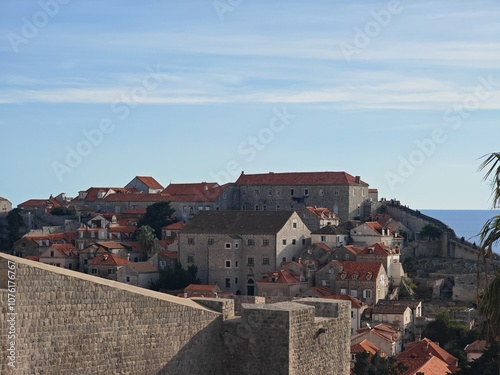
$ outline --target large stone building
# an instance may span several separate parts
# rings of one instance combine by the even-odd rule
[[[152,375],[191,374],[195,375],[268,374],[286,375],[319,374],[345,375],[349,373],[349,302],[321,299],[304,299],[267,305],[241,304],[241,316],[235,316],[234,301],[229,299],[198,298],[192,299],[181,298],[8,255],[0,254],[0,300],[8,302],[8,294],[15,293],[15,303],[0,310],[0,340],[4,354],[0,358],[0,373],[7,375],[58,374],[62,375],[83,374],[137,374]],[[15,289],[8,281],[15,274]]]
[[[302,210],[309,206],[315,206],[327,208],[333,211],[342,222],[364,217],[364,202],[368,200],[368,184],[361,180],[359,176],[353,176],[345,172],[309,172],[287,173],[275,173],[271,172],[266,174],[246,174],[242,173],[236,182],[239,192],[240,201],[238,206],[243,210]]]
[[[223,291],[238,294],[254,295],[256,282],[267,274],[277,270],[282,262],[294,260],[309,243],[310,231],[294,211],[203,211],[194,217],[179,234],[179,260],[184,267],[194,265],[198,266],[198,276],[203,284],[217,284]]]

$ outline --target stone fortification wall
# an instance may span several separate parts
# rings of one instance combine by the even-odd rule
[[[225,320],[223,336],[228,352],[225,358],[228,374],[288,374],[292,375],[313,374],[348,374],[350,355],[350,304],[345,301],[339,301],[310,298],[312,299],[300,299],[293,302],[283,302],[265,305],[242,304],[242,317]]]
[[[1,374],[171,374],[223,374],[218,357],[223,354],[222,342],[219,338],[222,322],[221,315],[191,301],[63,269],[0,254],[0,285],[2,304],[0,319],[0,335],[1,349],[0,370]],[[7,266],[15,263],[15,340],[8,339],[8,320],[12,317],[7,309]],[[16,353],[15,370],[8,366],[6,355],[10,341],[14,342]]]

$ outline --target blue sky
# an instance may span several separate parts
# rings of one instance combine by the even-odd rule
[[[91,186],[123,186],[137,175],[152,175],[165,186],[170,182],[235,181],[242,170],[248,173],[299,171],[343,171],[360,176],[384,198],[397,198],[412,208],[483,209],[490,208],[490,189],[477,170],[482,155],[499,150],[500,68],[500,4],[495,1],[284,1],[243,0],[137,1],[5,0],[0,3],[0,137],[2,156],[0,171],[0,195],[17,204],[31,198],[43,198],[63,192],[72,197]]]

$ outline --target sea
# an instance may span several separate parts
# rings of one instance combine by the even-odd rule
[[[459,238],[463,236],[466,240],[479,245],[480,241],[479,234],[483,226],[487,220],[495,216],[500,215],[500,210],[448,210],[426,209],[420,209],[419,211],[425,214],[441,221],[453,229]],[[500,241],[494,248],[496,253],[500,253]]]

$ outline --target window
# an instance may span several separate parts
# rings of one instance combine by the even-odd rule
[[[280,210],[280,206],[278,203],[276,206],[276,210],[279,211]]]
[[[226,278],[225,280],[225,284],[226,288],[230,288],[231,284],[230,286],[230,278]]]
[[[272,189],[268,189],[268,195],[271,196],[272,196]]]
[[[286,259],[288,258],[284,257],[282,258],[282,262],[286,262]]]
[[[269,239],[263,239],[263,246],[269,246],[270,244],[270,243]]]
[[[290,204],[290,210],[294,210],[294,205],[292,204],[294,203]]]
[[[351,318],[354,318],[355,317],[354,313],[355,312],[351,310]]]
[[[194,255],[188,255],[187,258],[187,263],[194,263]]]
[[[244,205],[242,205],[242,209],[243,211],[246,210],[246,206]]]
[[[292,239],[292,245],[296,245],[296,239],[294,239],[296,238]]]
[[[257,189],[254,190],[254,195],[256,196],[260,196],[260,191]]]
[[[259,209],[259,205],[255,205],[255,211],[258,211]]]
[[[319,190],[319,196],[322,196],[320,197],[324,196],[324,191],[323,190]]]
[[[159,262],[161,267],[166,267],[167,263],[166,261],[161,261]]]
[[[250,266],[253,266],[254,264],[254,259],[253,257],[249,257],[247,260],[247,264]]]
[[[347,294],[347,290],[345,288],[341,288],[340,293],[342,295],[346,295]]]
[[[368,299],[372,297],[372,293],[371,290],[367,289],[366,288],[363,292],[363,298]]]
[[[114,274],[115,272],[115,270],[113,269],[108,269],[108,274]]]
[[[50,251],[50,257],[54,257],[54,251]]]
[[[225,249],[231,249],[231,243],[225,243]]]
[[[262,264],[265,265],[269,265],[270,263],[269,258],[267,257],[263,257],[262,260]]]
[[[290,190],[290,195],[293,196],[294,194],[294,190],[292,187]]]
[[[339,195],[339,191],[338,190],[334,190],[334,195],[337,196]]]
[[[72,264],[70,264],[72,263],[68,264],[68,269],[70,269],[71,271],[72,267]]]
[[[247,241],[247,245],[250,246],[254,246],[255,244],[255,240],[253,239],[248,239]]]
[[[361,194],[364,198],[365,194],[365,191],[363,187],[361,190]]]
[[[129,283],[130,283],[130,277],[127,276],[126,278],[126,282]]]
[[[188,245],[193,245],[195,244],[195,240],[194,237],[188,237],[187,241]]]
[[[98,272],[99,271],[95,268],[92,268],[92,274],[97,274]]]
[[[320,241],[322,242],[326,242],[327,240],[327,236],[322,235],[321,237],[320,235]]]
[[[242,196],[246,196],[246,189],[244,188],[242,188],[241,193]]]
[[[285,239],[284,238],[282,242],[284,246],[285,245],[287,244],[287,240]]]
[[[214,242],[214,238],[208,238],[207,243],[209,245],[213,245],[215,241]]]
[[[306,188],[304,190],[304,196],[308,196],[309,194],[309,190],[310,189]]]
[[[234,248],[237,249],[239,248],[239,243],[235,242],[234,244]]]
[[[263,205],[262,208],[263,211],[266,211],[267,210],[267,206],[265,205]]]
[[[276,189],[276,196],[280,196],[281,194],[281,190],[280,189]]]
[[[225,263],[225,268],[231,268],[231,262],[230,260],[226,260]]]
[[[237,259],[235,262],[235,268],[238,268],[239,267],[239,263]]]
[[[302,245],[305,245],[306,244],[306,240],[304,237],[302,240]]]
[[[293,229],[297,229],[297,222],[295,219],[292,223],[292,227]]]
[[[235,280],[235,284],[238,284],[238,279],[236,276]]]
[[[356,196],[356,190],[357,189],[353,188],[353,196]]]
[[[84,263],[83,261],[84,265],[86,265],[88,264],[88,259],[84,259]]]
[[[350,257],[349,254],[345,254],[344,257],[345,260],[349,260]]]

